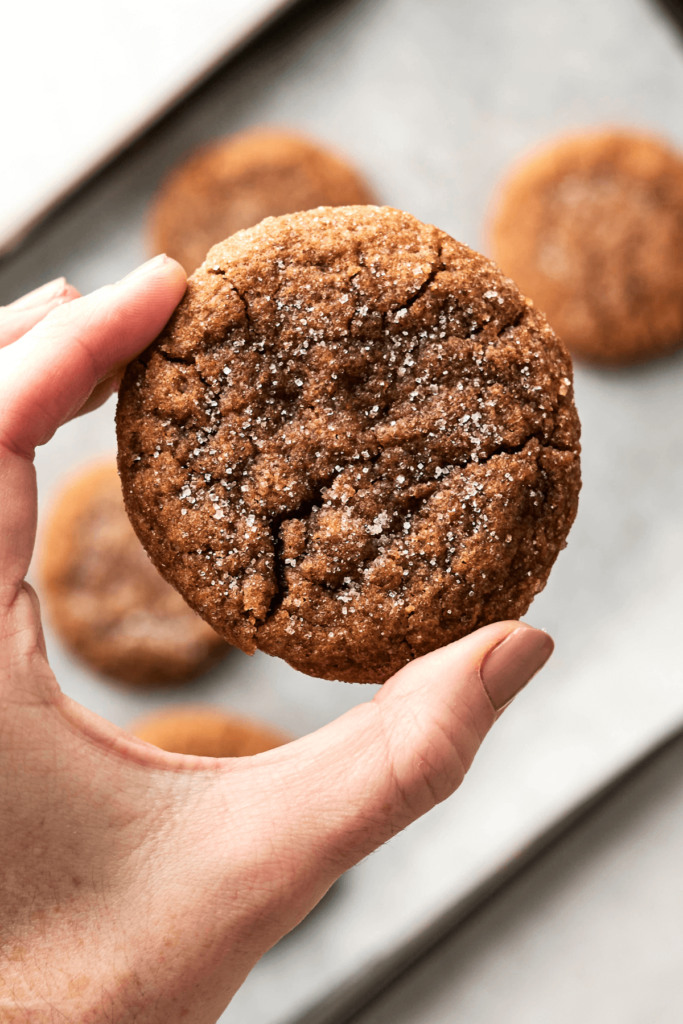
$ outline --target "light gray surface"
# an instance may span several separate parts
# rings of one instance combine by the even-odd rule
[[[673,1024],[681,1020],[683,996],[683,741],[681,737],[579,825],[482,908],[348,1024],[584,1024]]]
[[[349,989],[358,972],[378,966],[516,855],[527,844],[683,718],[679,633],[683,580],[675,568],[683,562],[683,402],[683,356],[640,369],[611,373],[582,369],[577,376],[577,398],[585,432],[584,488],[579,518],[546,590],[527,617],[555,634],[558,651],[545,673],[504,715],[458,794],[350,873],[320,910],[260,962],[224,1017],[227,1023],[278,1024],[325,1000],[333,988]],[[674,34],[645,0],[478,0],[470,3],[445,0],[348,0],[299,23],[298,32],[277,34],[230,69],[61,215],[0,273],[0,293],[9,298],[62,271],[85,290],[120,276],[146,255],[142,225],[149,196],[160,175],[183,151],[210,136],[261,120],[301,127],[338,145],[367,170],[382,199],[432,221],[473,245],[481,245],[484,213],[499,172],[525,147],[566,127],[608,120],[648,125],[683,143],[683,54]],[[301,733],[370,692],[303,678],[265,657],[249,661],[237,654],[187,699],[203,695],[271,718]],[[47,487],[66,466],[113,443],[110,405],[95,417],[68,427],[38,456],[41,486]],[[119,723],[163,699],[161,695],[130,698],[87,676],[50,640],[54,664],[67,691]]]

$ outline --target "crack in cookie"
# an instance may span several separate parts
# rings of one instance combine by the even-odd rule
[[[196,610],[231,642],[249,653],[262,649],[315,676],[379,683],[411,659],[489,622],[522,614],[545,582],[576,514],[579,486],[579,425],[573,401],[571,361],[545,320],[491,262],[442,233],[397,210],[373,207],[322,208],[266,221],[215,246],[189,282],[187,294],[159,338],[126,370],[117,413],[120,470],[129,516],[154,562]]]

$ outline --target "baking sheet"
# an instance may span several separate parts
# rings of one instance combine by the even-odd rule
[[[427,932],[436,920],[496,876],[543,833],[683,721],[680,617],[683,597],[683,354],[658,363],[622,372],[577,368],[576,392],[584,430],[584,487],[577,521],[545,591],[534,603],[526,619],[553,632],[558,648],[548,667],[497,723],[460,792],[346,875],[316,912],[261,960],[221,1020],[230,1024],[278,1024],[304,1018],[310,1023],[333,1018],[355,986]],[[336,4],[301,21],[230,70],[78,203],[0,271],[0,291],[7,299],[61,270],[86,289],[120,276],[145,255],[144,212],[155,182],[175,157],[206,137],[259,121],[291,124],[333,142],[366,169],[382,198],[444,228],[470,244],[482,247],[481,228],[491,190],[503,168],[526,147],[566,127],[607,122],[647,125],[683,145],[683,56],[679,40],[658,9],[642,0],[575,0],[462,0],[369,0]],[[260,715],[301,734],[371,695],[371,689],[308,679],[262,654],[250,660],[237,652],[194,689],[132,696],[94,679],[71,660],[48,633],[51,660],[66,691],[120,725],[166,700],[206,699]],[[113,446],[112,403],[93,416],[65,427],[37,457],[43,503],[65,468]]]
[[[4,97],[2,117],[3,152],[12,156],[0,163],[0,253],[19,240],[36,221],[106,161],[112,158],[230,53],[234,51],[293,0],[139,0],[62,0],[58,3],[41,0],[32,4],[5,2],[2,15],[3,53],[0,63],[0,94]]]

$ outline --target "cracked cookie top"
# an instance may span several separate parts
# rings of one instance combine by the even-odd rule
[[[189,282],[186,295],[161,335],[126,371],[117,408],[120,471],[128,515],[153,561],[196,610],[229,641],[250,654],[259,647],[309,674],[358,682],[382,682],[405,663],[486,623],[522,614],[543,586],[576,514],[579,486],[579,424],[573,400],[571,360],[545,320],[491,262],[438,230],[390,207],[323,208],[264,221],[214,247]]]

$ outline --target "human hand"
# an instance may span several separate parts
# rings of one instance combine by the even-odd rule
[[[407,665],[370,700],[313,734],[253,758],[216,760],[171,754],[139,741],[73,702],[61,692],[47,662],[36,595],[25,582],[35,537],[36,487],[32,451],[68,419],[101,403],[116,387],[124,365],[156,336],[184,292],[185,280],[180,265],[160,257],[121,282],[84,298],[60,281],[0,311],[0,1018],[4,1021],[165,1024],[214,1022],[260,956],[307,914],[339,875],[456,789],[497,714],[548,658],[553,644],[546,634],[516,622],[497,623]]]

